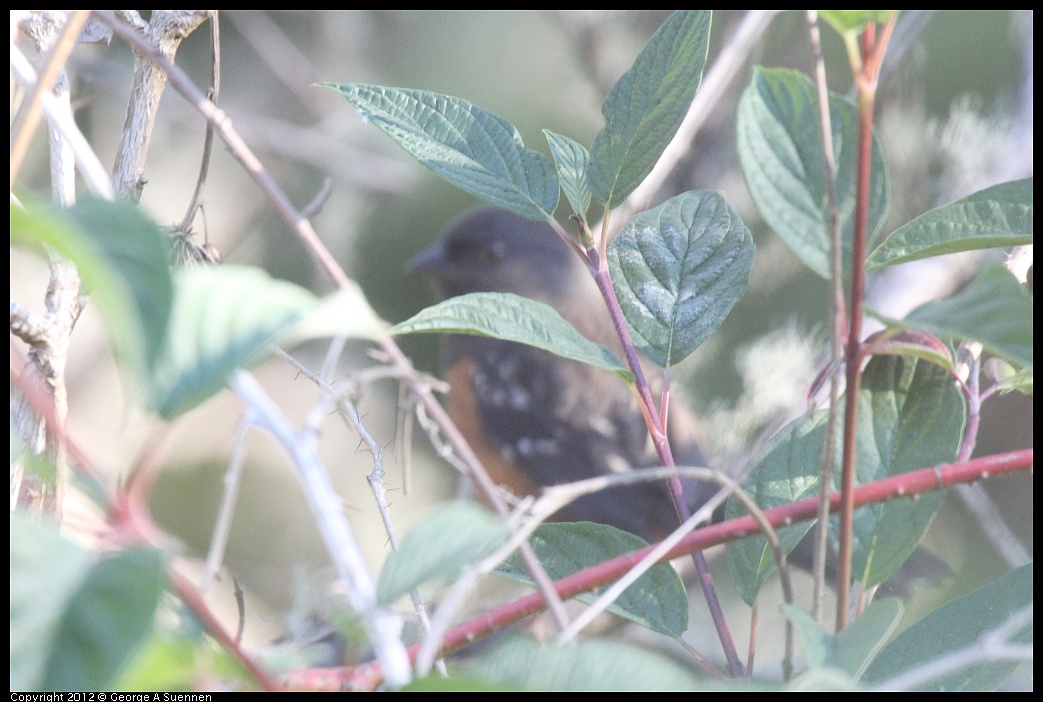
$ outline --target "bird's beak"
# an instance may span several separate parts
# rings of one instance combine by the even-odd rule
[[[412,274],[429,274],[437,271],[446,264],[446,254],[442,244],[437,244],[420,253],[409,261],[406,270]]]

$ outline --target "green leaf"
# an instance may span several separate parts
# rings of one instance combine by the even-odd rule
[[[92,558],[87,551],[61,537],[53,525],[42,522],[16,511],[11,517],[10,558],[10,645],[10,689],[23,691],[54,689],[44,683],[48,678],[49,662],[57,631],[68,604],[86,578],[92,565]]]
[[[165,582],[163,554],[153,549],[133,549],[96,562],[88,552],[62,538],[54,528],[16,512],[11,523],[11,687],[15,690],[99,690],[109,686],[146,638]]]
[[[859,396],[856,448],[856,484],[861,485],[884,478],[953,461],[959,449],[966,415],[965,403],[948,372],[933,363],[903,356],[881,356],[873,358],[864,371]],[[917,500],[901,499],[858,508],[854,517],[852,572],[868,588],[885,580],[901,566],[922,539],[945,495],[941,491],[920,496]],[[825,412],[818,413],[812,420],[799,419],[787,428],[762,462],[754,468],[745,486],[760,507],[768,508],[818,494],[818,474],[825,437]],[[756,534],[728,547],[730,562],[739,593],[751,605],[760,587],[776,569],[765,539]],[[789,552],[811,526],[810,522],[777,530],[784,546]],[[736,516],[741,511],[729,502],[727,516]],[[841,441],[836,444],[835,465],[840,465]]]
[[[452,333],[482,335],[522,343],[552,352],[560,356],[612,371],[628,382],[634,381],[632,374],[607,347],[588,340],[548,305],[509,293],[473,293],[452,298],[422,311],[391,329],[391,334],[426,333]]]
[[[103,689],[113,681],[146,639],[165,583],[164,555],[156,549],[132,549],[106,559],[93,567],[76,594],[67,604],[67,608],[56,634],[56,644],[51,654],[45,689],[68,690]]]
[[[966,417],[965,401],[949,373],[932,363],[905,357],[883,356],[872,359],[863,373],[859,401],[859,433],[856,451],[857,484],[861,484],[953,461],[960,448]],[[920,542],[944,499],[945,492],[937,491],[922,495],[917,500],[901,499],[865,506],[856,511],[854,522],[852,572],[868,588],[880,583],[898,570]]]
[[[559,190],[553,163],[543,154],[525,147],[519,132],[510,122],[462,99],[432,92],[358,84],[318,83],[341,93],[361,114],[364,120],[372,122],[427,168],[451,183],[487,202],[529,218],[538,220],[550,218],[558,202]]]
[[[836,31],[842,35],[860,31],[867,23],[885,23],[889,18],[898,11],[892,10],[818,10],[819,17],[828,23]]]
[[[500,685],[491,683],[473,676],[450,672],[447,677],[439,673],[434,673],[424,678],[414,680],[399,690],[403,692],[430,692],[434,693],[457,692],[468,692],[489,693],[518,691],[522,688],[512,685]]]
[[[269,352],[272,345],[289,336],[296,323],[319,307],[319,303],[311,293],[295,285],[272,279],[259,269],[223,265],[219,267],[197,267],[178,271],[175,281],[175,299],[171,315],[169,337],[150,381],[148,401],[151,408],[168,419],[191,409],[223,388],[235,370],[253,365]]]
[[[557,580],[616,557],[648,546],[647,542],[637,536],[608,525],[585,522],[543,524],[529,537],[535,553],[551,578]],[[688,602],[683,583],[675,570],[667,564],[658,564],[635,581],[607,610],[655,631],[679,638],[688,627]],[[518,580],[532,583],[519,558],[515,554],[503,564],[497,571]],[[599,595],[600,591],[578,596],[579,601],[590,603]]]
[[[801,418],[793,422],[776,435],[764,458],[755,468],[744,486],[759,507],[768,509],[818,495],[819,489],[819,473],[825,437],[827,413],[818,411],[812,419]],[[777,570],[772,550],[763,536],[755,535],[726,545],[729,565],[738,593],[747,604],[752,606],[761,587]],[[788,553],[793,550],[813,525],[813,520],[776,529],[784,552]],[[729,500],[726,506],[726,518],[735,518],[745,513],[734,500]]]
[[[1027,395],[1033,395],[1033,378],[1034,374],[1032,368],[1017,370],[1010,364],[998,358],[993,357],[986,360],[983,369],[987,377],[999,386],[1003,392],[1017,391]]]
[[[745,292],[755,253],[750,232],[720,194],[712,191],[690,191],[670,199],[659,206],[632,217],[609,246],[608,258],[615,291],[637,348],[663,367],[679,363],[717,330],[735,303]]]
[[[1009,392],[1015,390],[1027,395],[1033,395],[1033,373],[1031,369],[1027,369],[1006,377],[1001,383],[1000,386],[1004,392]]]
[[[584,217],[589,206],[591,195],[587,179],[587,168],[590,155],[586,148],[578,142],[549,130],[544,130],[557,170],[557,175],[562,188],[574,212]]]
[[[390,605],[399,597],[420,584],[431,581],[446,582],[456,577],[466,567],[476,563],[506,541],[509,531],[506,522],[479,505],[468,502],[455,502],[438,510],[428,517],[415,524],[397,551],[390,554],[381,571],[377,586],[378,600],[381,605]]]
[[[189,692],[196,691],[201,675],[221,676],[227,682],[225,677],[239,679],[246,677],[227,652],[211,648],[202,637],[154,630],[150,637],[112,685],[114,689],[133,691],[178,691]]]
[[[308,291],[290,283],[273,279],[259,269],[224,265],[219,267],[198,267],[179,271],[175,279],[176,295],[170,323],[170,335],[150,379],[148,400],[150,407],[168,419],[193,408],[223,388],[236,370],[253,365],[269,354],[276,344],[291,345],[310,339],[338,336],[373,339],[386,332],[387,324],[372,310],[358,286],[352,285],[319,300]]]
[[[958,293],[946,299],[929,302],[914,310],[903,320],[896,320],[873,314],[891,327],[925,330],[940,337],[956,341],[971,340],[980,342],[985,349],[1019,367],[1033,367],[1033,297],[1004,266],[995,265],[987,268],[973,281]]]
[[[961,251],[1032,244],[1033,238],[1033,178],[995,185],[952,203],[929,211],[894,231],[868,256],[866,270]]]
[[[360,287],[352,281],[348,285],[317,301],[317,305],[281,339],[280,343],[290,346],[307,340],[342,336],[361,339],[376,340],[383,334],[388,333],[390,326],[373,310]]]
[[[873,602],[850,626],[834,636],[821,629],[807,613],[794,606],[783,603],[778,606],[783,613],[794,625],[810,668],[831,668],[845,672],[853,679],[857,681],[891,636],[899,624],[904,608],[900,600],[892,598]]]
[[[630,645],[609,640],[589,639],[568,645],[541,645],[528,638],[516,637],[496,647],[467,669],[469,673],[494,684],[531,691],[626,692],[694,691],[700,688],[700,681],[690,670],[670,658]]]
[[[104,316],[117,355],[138,381],[152,368],[164,341],[172,299],[169,242],[157,226],[136,206],[99,200],[84,200],[70,208],[62,210],[52,209],[30,212],[11,205],[11,243],[39,248],[46,246],[76,265],[85,291]]]
[[[149,369],[154,365],[167,331],[166,326],[172,302],[172,286],[170,268],[170,243],[155,224],[138,207],[101,200],[83,200],[69,209],[68,214],[81,230],[103,253],[120,281],[129,292],[144,341],[144,352]]]
[[[869,684],[879,684],[904,672],[929,664],[939,658],[977,644],[994,629],[1002,625],[1014,614],[1034,602],[1033,563],[1011,571],[995,581],[961,598],[941,606],[904,631],[882,650],[866,671],[863,680]],[[930,681],[915,689],[922,691],[993,691],[1017,668],[1017,661],[993,660],[984,655],[979,659],[966,663],[959,671]],[[1014,641],[1031,645],[1033,634],[1031,623],[1014,637]]]
[[[830,278],[830,257],[829,212],[817,99],[813,83],[803,75],[790,70],[758,68],[740,102],[738,118],[738,141],[741,164],[749,191],[764,219],[797,256],[816,273],[825,278]],[[854,227],[854,210],[856,195],[857,138],[858,112],[856,107],[832,94],[829,101],[836,172],[835,189],[840,219],[844,265],[849,271]],[[888,208],[889,184],[881,143],[874,133],[869,198],[869,241],[882,224]]]
[[[623,201],[651,171],[684,119],[701,80],[707,53],[711,20],[711,11],[677,11],[667,19],[642,50],[629,70],[616,82],[602,106],[606,124],[594,139],[588,171],[591,191],[608,208],[613,208]]]

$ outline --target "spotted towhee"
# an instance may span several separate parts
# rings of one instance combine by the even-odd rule
[[[660,465],[632,390],[614,374],[525,345],[480,336],[448,335],[443,342],[443,369],[449,385],[448,411],[494,480],[519,495],[535,493],[539,488],[602,475]],[[432,275],[443,298],[475,292],[508,292],[538,300],[553,307],[587,337],[619,352],[620,344],[603,301],[582,260],[543,222],[531,221],[505,211],[486,208],[466,214],[449,227],[440,243],[413,259],[412,270]],[[570,521],[591,521],[612,525],[650,540],[663,536],[679,524],[665,481],[636,483],[591,494],[571,503],[558,517]],[[705,466],[697,441],[697,426],[693,413],[676,400],[670,406],[668,432],[677,465]],[[694,509],[710,496],[711,488],[697,481],[685,481],[686,498]],[[659,376],[650,365],[645,375],[650,379]]]

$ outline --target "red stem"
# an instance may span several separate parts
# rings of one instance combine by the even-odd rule
[[[665,398],[662,418],[656,407],[612,285],[606,260],[600,257],[596,249],[587,250],[588,264],[608,309],[624,350],[628,365],[634,374],[636,384],[649,432],[661,461],[665,467],[676,467],[666,432],[665,419]],[[705,558],[701,552],[696,551],[691,554],[708,607],[732,676],[737,677],[743,675],[744,669],[737,652]],[[674,477],[668,481],[672,498],[680,523],[687,521],[691,514],[688,508],[680,478]]]
[[[224,630],[224,628],[214,615],[196,588],[173,568],[167,567],[167,575],[171,586],[185,603],[201,621],[209,632],[249,673],[264,690],[270,692],[284,691],[283,686],[265,669],[244,652],[238,642]]]
[[[841,498],[838,565],[836,580],[837,605],[836,632],[846,628],[851,576],[851,549],[853,526],[855,475],[855,453],[858,399],[861,371],[862,306],[864,298],[865,274],[864,270],[868,220],[872,151],[872,124],[875,94],[875,69],[870,66],[876,26],[869,24],[863,35],[863,72],[873,75],[872,79],[858,79],[859,120],[856,198],[852,252],[850,312],[846,358],[845,420],[842,459]]]
[[[1026,449],[906,473],[859,486],[854,491],[855,506],[862,506],[902,497],[909,498],[955,484],[972,482],[989,477],[1032,469],[1034,462],[1034,449]],[[446,633],[438,655],[444,655],[498,631],[523,618],[542,610],[545,605],[540,594],[535,592],[463,623]],[[569,598],[614,581],[638,563],[654,546],[650,546],[588,568],[555,582],[554,587],[562,598]],[[659,561],[664,562],[718,545],[743,538],[760,531],[756,520],[749,515],[697,529],[681,541]],[[286,677],[292,687],[320,677],[325,681],[337,680],[342,689],[371,689],[382,681],[382,673],[378,662],[323,671],[305,670],[293,671]],[[813,497],[764,511],[765,519],[776,528],[815,518],[820,504],[819,497]],[[833,493],[830,498],[830,512],[838,512],[841,502],[840,493]],[[407,649],[412,661],[419,651],[419,644]]]

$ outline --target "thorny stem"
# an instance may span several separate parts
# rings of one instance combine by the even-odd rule
[[[203,95],[181,70],[134,31],[115,18],[110,11],[95,11],[96,15],[136,49],[146,55],[166,73],[171,84],[211,122],[232,153],[269,199],[284,222],[302,241],[321,269],[341,288],[350,289],[356,285],[347,276],[318,236],[311,224],[291,202],[232,126],[227,116]],[[466,462],[488,502],[502,515],[509,510],[478,460],[427,385],[419,384],[416,388],[416,396],[431,416],[441,427],[457,454]],[[568,623],[564,607],[551,586],[550,580],[528,543],[523,543],[519,551],[540,593],[547,598],[548,606],[561,629]],[[396,368],[411,368],[410,362],[390,336],[385,334],[379,338],[378,343]]]

